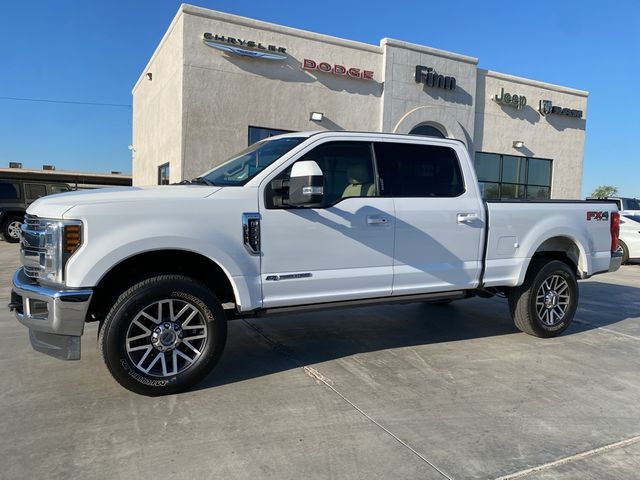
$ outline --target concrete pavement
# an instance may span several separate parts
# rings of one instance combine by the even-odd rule
[[[83,338],[83,359],[78,362],[61,362],[32,351],[25,330],[6,309],[11,274],[17,266],[17,246],[0,243],[0,478],[127,478],[152,475],[167,478],[281,479],[318,478],[362,479],[415,478],[429,479],[522,478],[529,480],[586,478],[611,479],[639,478],[640,451],[640,266],[626,266],[614,274],[601,275],[580,284],[581,301],[574,325],[560,338],[543,340],[518,332],[510,321],[504,299],[469,299],[445,307],[420,304],[374,307],[230,322],[228,346],[215,372],[193,392],[161,398],[146,398],[129,393],[112,380],[97,353],[95,325],[89,325]]]

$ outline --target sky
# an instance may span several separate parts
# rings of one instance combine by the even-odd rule
[[[614,2],[539,0],[529,2],[461,0],[455,2],[393,1],[354,2],[330,0],[307,2],[298,0],[226,1],[200,0],[192,3],[208,8],[298,28],[378,45],[381,38],[390,37],[480,58],[479,67],[589,91],[582,195],[588,195],[598,185],[617,185],[621,195],[640,197],[640,149],[634,143],[640,136],[640,2],[627,0]],[[44,164],[53,164],[59,169],[87,171],[131,171],[131,89],[181,4],[170,0],[52,1],[3,2],[0,42],[0,167],[12,161],[22,162],[25,168],[40,168]],[[12,100],[5,97],[84,103],[58,103]]]

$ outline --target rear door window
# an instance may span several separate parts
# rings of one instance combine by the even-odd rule
[[[380,181],[380,196],[407,197],[455,197],[461,195],[465,190],[463,179],[458,159],[453,149],[449,147],[430,145],[385,142],[375,144],[375,151]]]
[[[26,196],[27,202],[33,202],[39,198],[47,195],[46,186],[45,184],[27,183],[25,186]]]

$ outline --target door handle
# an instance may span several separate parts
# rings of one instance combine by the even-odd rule
[[[386,225],[390,223],[389,219],[387,217],[375,216],[367,216],[366,219],[368,225]]]
[[[473,223],[479,219],[477,218],[479,218],[477,213],[458,213],[457,216],[457,223],[459,224],[468,223],[466,224]]]

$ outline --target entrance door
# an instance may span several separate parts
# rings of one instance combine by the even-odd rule
[[[317,303],[386,296],[391,294],[393,270],[394,214],[392,198],[380,198],[376,184],[371,143],[362,141],[330,141],[320,145],[302,156],[299,160],[315,160],[322,170],[324,178],[324,208],[276,208],[267,204],[261,208],[261,248],[262,252],[261,275],[263,290],[263,306],[268,308],[284,305]],[[290,167],[277,177],[287,178]]]
[[[472,191],[466,192],[459,161],[454,149],[449,146],[384,142],[374,144],[383,197],[394,197],[396,216],[393,295],[400,295],[472,288],[477,286],[481,269],[481,247],[484,217],[482,204]]]

